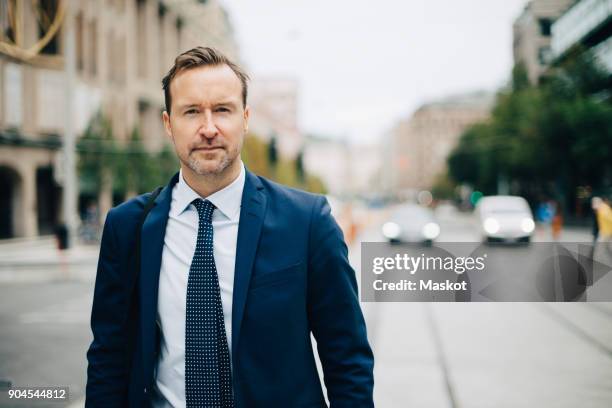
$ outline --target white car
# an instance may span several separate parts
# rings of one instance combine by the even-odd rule
[[[440,226],[436,221],[432,210],[428,208],[415,204],[404,204],[397,209],[389,220],[383,224],[382,229],[383,236],[391,243],[421,243],[429,246],[440,234]]]
[[[515,242],[522,242],[526,243],[530,242],[535,226],[532,212],[526,200],[519,196],[486,196],[478,201],[475,211],[478,217],[483,240],[487,242],[502,242],[506,241]]]

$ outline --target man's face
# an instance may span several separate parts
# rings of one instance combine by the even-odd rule
[[[166,132],[171,139],[183,168],[187,168],[199,175],[220,175],[237,165],[248,123],[249,111],[248,107],[243,107],[241,82],[233,71],[226,64],[217,66],[206,66],[185,70],[176,75],[170,84],[171,98],[171,113],[163,112],[163,119]]]

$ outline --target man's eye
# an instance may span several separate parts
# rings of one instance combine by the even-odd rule
[[[187,114],[193,114],[197,113],[197,110],[193,109],[190,109],[185,112]]]
[[[219,107],[218,109],[217,107],[217,112],[229,112],[229,109],[224,107]]]

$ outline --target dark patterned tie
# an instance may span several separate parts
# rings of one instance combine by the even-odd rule
[[[233,406],[229,352],[225,329],[218,277],[214,259],[212,216],[215,206],[207,200],[197,199],[192,202],[199,212],[199,223],[196,247],[190,268],[187,289],[186,313],[185,354],[185,390],[187,407],[226,408]]]

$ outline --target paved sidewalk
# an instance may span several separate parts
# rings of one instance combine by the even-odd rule
[[[0,240],[0,283],[19,282],[45,282],[74,279],[79,280],[90,280],[95,279],[96,268],[99,251],[99,246],[78,244],[74,247],[63,251],[58,250],[53,236],[45,236],[30,239]]]

